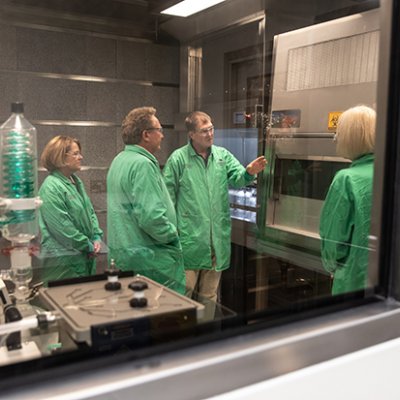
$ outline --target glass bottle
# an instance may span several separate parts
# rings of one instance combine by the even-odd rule
[[[27,243],[36,236],[38,228],[37,221],[37,213],[32,204],[37,195],[37,161],[36,138],[36,129],[24,116],[24,104],[16,102],[11,105],[11,115],[0,127],[0,197],[7,199],[31,199],[32,203],[24,207],[24,203],[15,209],[16,207],[6,213],[6,224],[3,228],[3,236],[14,244],[23,243]]]

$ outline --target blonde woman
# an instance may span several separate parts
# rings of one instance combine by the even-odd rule
[[[363,289],[366,283],[368,260],[368,239],[370,228],[372,191],[374,160],[375,131],[376,113],[372,108],[363,105],[348,109],[339,118],[336,135],[337,145],[337,154],[352,161],[350,167],[339,171],[335,176],[325,200],[321,215],[320,224],[321,248],[323,264],[326,270],[332,273],[334,278],[332,290],[332,294],[336,294]]]
[[[41,255],[43,270],[42,278],[46,281],[90,275],[95,273],[95,256],[101,248],[101,238],[103,233],[100,227],[91,202],[80,179],[76,174],[81,168],[82,156],[80,143],[77,139],[66,136],[56,136],[47,143],[41,157],[41,163],[50,173],[43,183],[39,191],[39,195],[44,202],[40,210],[39,222],[41,233]]]

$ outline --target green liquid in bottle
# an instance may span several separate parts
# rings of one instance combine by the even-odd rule
[[[9,131],[5,136],[3,142],[4,146],[3,155],[3,171],[4,194],[6,198],[31,198],[35,197],[35,178],[34,159],[32,150],[30,146],[30,141],[26,134],[15,131]],[[35,214],[34,210],[20,210],[9,212],[10,223],[19,223],[31,221],[35,218]]]

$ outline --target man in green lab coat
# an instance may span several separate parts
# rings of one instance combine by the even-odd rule
[[[115,157],[110,167],[107,178],[107,190],[108,212],[107,216],[109,257],[114,260],[118,268],[125,271],[132,271],[146,276],[180,293],[184,293],[185,283],[181,244],[178,236],[175,210],[170,198],[161,173],[159,164],[153,153],[159,150],[164,137],[162,128],[159,121],[155,115],[156,111],[153,107],[141,107],[130,111],[123,122],[122,127],[122,137],[125,144],[125,149]]]
[[[196,111],[190,114],[185,121],[190,140],[188,144],[173,152],[166,163],[163,173],[166,184],[177,212],[178,228],[183,250],[186,279],[186,295],[191,298],[196,288],[198,298],[215,302],[217,298],[217,291],[222,271],[228,268],[230,264],[231,238],[231,221],[228,190],[229,186],[239,188],[247,185],[255,179],[256,174],[263,170],[266,164],[266,160],[263,156],[256,159],[245,168],[240,163],[229,151],[221,147],[213,145],[214,135],[214,128],[210,116],[203,112]]]
[[[367,285],[368,249],[368,238],[370,231],[372,192],[374,157],[373,153],[375,141],[375,123],[376,115],[374,110],[366,106],[357,106],[346,111],[340,116],[336,134],[338,155],[352,160],[350,167],[339,171],[335,176],[325,200],[320,219],[321,251],[324,268],[333,274],[333,281],[332,294],[338,294],[362,289]]]

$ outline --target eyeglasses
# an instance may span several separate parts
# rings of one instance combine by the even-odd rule
[[[213,132],[214,131],[214,127],[213,125],[207,128],[203,128],[196,131],[198,133],[204,135],[206,135]]]
[[[150,131],[154,130],[160,132],[160,133],[164,133],[164,129],[162,127],[158,128],[154,127],[149,127],[151,128],[147,128],[144,130]]]
[[[77,151],[73,152],[67,152],[66,154],[76,158],[81,157],[83,156],[81,152]]]

